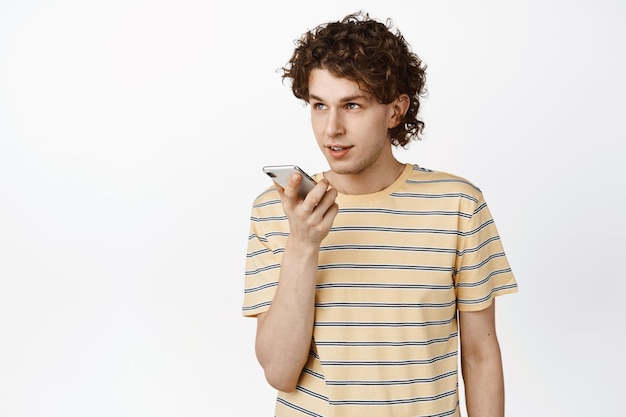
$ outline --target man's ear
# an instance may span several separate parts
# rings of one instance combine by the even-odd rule
[[[396,98],[392,104],[393,113],[390,119],[388,127],[390,129],[397,127],[402,121],[405,115],[409,108],[410,104],[410,97],[406,94],[402,94]]]

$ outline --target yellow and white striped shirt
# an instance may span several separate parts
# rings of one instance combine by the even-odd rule
[[[494,296],[517,291],[517,285],[506,258],[494,222],[479,189],[463,178],[407,164],[401,176],[385,190],[369,195],[339,195],[336,201],[340,209],[330,232],[320,246],[315,321],[310,356],[294,392],[277,394],[276,417],[309,416],[374,417],[459,416],[458,379],[458,341],[457,310],[472,311],[486,309]],[[288,231],[288,222],[276,191],[272,186],[255,200],[252,211],[246,268],[243,315],[254,316],[268,310],[278,284],[280,266]]]

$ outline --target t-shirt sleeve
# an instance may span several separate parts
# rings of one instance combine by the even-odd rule
[[[246,260],[245,264],[244,293],[242,310],[243,316],[253,317],[268,310],[277,288],[282,258],[282,251],[278,248],[272,247],[272,241],[276,240],[275,236],[283,234],[276,225],[281,222],[270,212],[272,204],[280,204],[280,201],[264,200],[257,199],[252,209],[250,220],[250,230],[248,238]]]
[[[470,217],[461,221],[459,231],[459,241],[457,259],[455,267],[455,284],[457,296],[457,306],[460,311],[479,311],[489,306],[495,296],[517,292],[517,284],[504,251],[502,243],[491,214],[481,193],[479,193],[475,204],[468,211],[472,213]]]

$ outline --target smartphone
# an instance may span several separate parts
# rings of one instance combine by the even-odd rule
[[[308,193],[316,184],[315,180],[296,165],[278,165],[274,166],[267,166],[263,167],[263,171],[274,181],[284,188],[287,184],[290,177],[295,173],[301,174],[302,179],[299,184],[298,193],[301,198],[305,198]]]

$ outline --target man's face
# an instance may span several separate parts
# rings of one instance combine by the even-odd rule
[[[349,79],[335,77],[329,71],[322,69],[313,69],[309,77],[309,101],[313,131],[319,146],[328,162],[333,173],[344,175],[353,175],[383,172],[396,162],[392,154],[389,130],[397,124],[393,103],[389,104],[380,104],[373,95],[359,88],[359,84]]]

